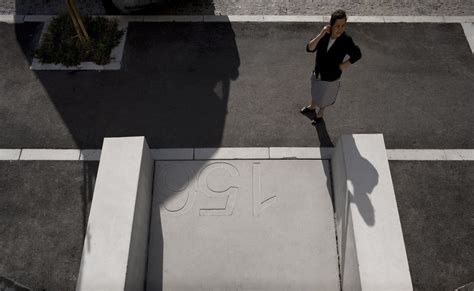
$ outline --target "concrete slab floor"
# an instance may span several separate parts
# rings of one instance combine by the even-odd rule
[[[147,290],[181,290],[339,290],[339,277],[332,202],[331,198],[329,166],[328,161],[314,160],[289,161],[277,160],[266,160],[234,161],[157,161],[155,169],[155,182],[150,241]]]

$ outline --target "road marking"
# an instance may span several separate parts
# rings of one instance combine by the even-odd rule
[[[143,16],[135,15],[100,15],[106,17],[131,22],[325,22],[329,21],[330,15],[147,15]],[[369,16],[349,15],[348,22],[359,23],[474,23],[474,16]],[[12,23],[33,22],[40,22],[51,19],[52,15],[23,15],[7,14],[5,15],[0,15],[0,22]]]
[[[80,149],[22,149],[19,160],[79,160],[80,154]]]
[[[296,160],[300,159],[304,160],[313,159],[331,159],[334,148],[306,147],[269,147],[235,148],[224,147],[220,148],[171,148],[151,149],[153,160],[196,160],[249,159],[289,159]],[[0,149],[0,160],[7,161],[23,160],[62,161],[100,161],[101,149]],[[393,161],[474,161],[474,149],[387,149],[386,151],[388,160]]]

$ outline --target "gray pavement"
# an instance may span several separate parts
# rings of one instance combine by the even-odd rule
[[[39,35],[41,24],[26,23],[15,25],[1,24],[0,87],[1,96],[0,113],[1,148],[100,148],[105,136],[145,135],[151,147],[210,147],[289,146],[327,146],[343,133],[383,133],[387,148],[455,149],[474,148],[472,109],[473,105],[471,96],[474,89],[474,60],[460,24],[350,24],[348,30],[362,50],[362,59],[344,73],[337,103],[327,111],[324,124],[315,129],[298,110],[309,101],[309,78],[314,62],[314,55],[305,52],[305,43],[319,31],[321,24],[290,23],[130,23],[121,71],[87,72],[35,72],[28,69],[32,48]]]
[[[239,15],[252,14],[283,15],[330,15],[334,10],[342,8],[348,11],[350,15],[455,15],[474,15],[474,0],[423,0],[411,1],[389,0],[368,0],[362,1],[340,0],[321,0],[317,1],[299,0],[231,0],[163,0],[160,5],[138,12],[143,14],[212,15],[228,15],[235,14]],[[51,15],[66,11],[64,1],[60,0],[0,0],[0,14],[46,14]],[[104,14],[110,11],[103,7],[108,7],[108,0],[103,1],[95,0],[76,0],[78,7],[83,14]]]
[[[11,279],[34,290],[74,290],[79,269],[89,210],[98,166],[98,162],[42,162],[26,161],[16,162],[0,161],[0,275]]]
[[[474,162],[398,162],[391,161],[390,165],[398,206],[413,285],[415,290],[452,290],[474,281],[474,213],[473,209],[474,199],[472,190],[474,186]]]
[[[474,60],[459,24],[350,24],[349,32],[362,49],[363,59],[345,73],[338,101],[327,113],[326,122],[314,129],[308,118],[298,113],[298,109],[307,102],[309,95],[309,77],[315,58],[304,51],[305,42],[320,30],[320,24],[265,23],[261,24],[228,23],[200,24],[131,23],[122,70],[117,72],[34,72],[29,70],[32,53],[42,25],[37,23],[11,25],[0,23],[0,148],[101,148],[103,136],[145,135],[151,147],[331,146],[341,133],[383,133],[388,148],[429,149],[474,148],[471,94],[474,90]],[[37,289],[64,290],[74,289],[82,246],[82,242],[97,164],[77,162],[0,162],[0,221],[5,222],[0,227],[0,274]],[[472,162],[390,162],[415,290],[450,290],[472,281],[472,236]]]

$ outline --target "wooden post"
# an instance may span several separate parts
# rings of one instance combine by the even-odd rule
[[[76,32],[78,36],[81,41],[89,41],[89,37],[84,25],[81,17],[76,6],[75,0],[66,0],[67,5],[68,7],[69,13],[73,22]]]

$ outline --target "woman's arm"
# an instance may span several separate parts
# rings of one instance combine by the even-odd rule
[[[319,34],[311,40],[309,42],[306,47],[307,52],[314,52],[319,42],[324,35],[329,34],[331,30],[331,26],[329,25],[325,25]]]
[[[360,48],[356,45],[354,43],[351,37],[350,39],[350,36],[347,44],[348,46],[347,55],[349,55],[349,59],[348,59],[340,64],[339,67],[342,70],[347,68],[352,64],[353,64],[358,61],[361,57],[361,53]]]

